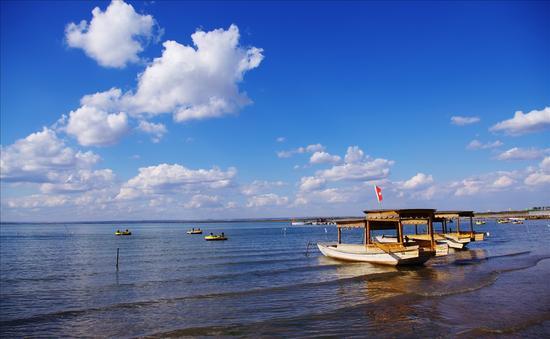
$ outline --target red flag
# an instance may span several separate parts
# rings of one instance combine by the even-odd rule
[[[382,192],[381,188],[376,185],[374,185],[375,193],[377,197],[377,199],[379,203],[383,200]]]

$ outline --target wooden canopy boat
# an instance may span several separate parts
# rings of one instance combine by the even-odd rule
[[[460,249],[464,248],[472,241],[483,241],[485,236],[485,232],[474,232],[473,223],[474,211],[438,211],[435,215],[435,222],[441,223],[441,234],[447,241],[451,248]],[[461,218],[469,218],[469,225],[470,223],[469,231],[465,231],[461,230]],[[446,225],[452,222],[456,220],[456,228],[454,231]]]
[[[436,243],[433,237],[433,221],[435,209],[401,209],[399,210],[374,210],[364,211],[367,217],[360,219],[349,219],[336,221],[338,230],[338,243],[318,243],[318,248],[324,256],[342,260],[367,262],[376,264],[393,265],[420,265],[424,263],[436,254]],[[412,223],[427,223],[432,237],[428,240],[404,241],[403,232],[403,225]],[[341,229],[350,227],[364,228],[363,244],[341,244]],[[395,228],[397,235],[394,242],[386,242],[372,241],[371,230],[387,230]]]

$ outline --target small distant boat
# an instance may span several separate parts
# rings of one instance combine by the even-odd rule
[[[291,222],[291,225],[294,226],[301,226],[305,225],[305,222],[296,222],[295,221]]]
[[[499,224],[506,224],[510,222],[508,219],[498,219],[497,222]]]
[[[474,224],[479,225],[483,225],[487,223],[483,220],[478,220],[474,222],[476,223]]]
[[[524,222],[520,220],[516,220],[512,221],[512,224],[523,224]]]
[[[205,240],[208,241],[221,241],[228,240],[228,238],[223,233],[220,235],[215,235],[211,233],[211,234],[204,237]]]
[[[124,231],[117,230],[115,233],[116,236],[127,236],[132,235],[131,231],[130,231],[127,229]]]
[[[202,234],[203,232],[200,228],[198,229],[192,228],[192,229],[187,231],[186,233],[189,234]]]

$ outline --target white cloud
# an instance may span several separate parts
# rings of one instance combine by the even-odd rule
[[[59,195],[50,195],[34,194],[28,196],[11,198],[7,199],[6,204],[11,208],[18,209],[16,208],[23,209],[45,208],[57,207],[65,205],[70,201],[67,196]]]
[[[502,160],[530,160],[542,158],[546,155],[550,153],[550,149],[525,148],[514,147],[510,149],[499,154],[495,159]]]
[[[104,12],[96,6],[92,11],[93,17],[89,24],[85,19],[78,24],[70,23],[66,26],[65,35],[67,42],[70,47],[83,49],[87,55],[105,67],[123,68],[129,63],[135,63],[140,60],[138,55],[153,36],[153,29],[155,22],[151,15],[141,15],[135,12],[133,7],[123,1],[113,0]]]
[[[185,203],[184,206],[186,208],[219,208],[223,206],[221,202],[220,201],[220,197],[218,196],[213,196],[201,194],[197,194],[197,195],[192,196],[191,200]]]
[[[115,144],[128,129],[128,119],[126,113],[142,121],[148,117],[171,112],[175,121],[180,122],[195,119],[212,118],[235,112],[251,102],[245,93],[239,91],[238,85],[242,80],[246,72],[259,66],[263,58],[262,50],[254,47],[246,48],[239,46],[239,31],[236,25],[231,25],[227,30],[219,29],[208,32],[196,31],[192,36],[195,47],[182,45],[175,41],[165,41],[162,56],[154,60],[139,76],[136,90],[123,93],[117,88],[84,96],[81,100],[81,107],[70,114],[66,132],[76,137],[80,144],[101,146]],[[138,129],[153,134],[153,141],[157,143],[166,132],[165,125],[140,122]]]
[[[56,182],[49,183],[45,183],[40,186],[40,190],[44,193],[66,193],[85,192],[109,187],[114,183],[115,175],[111,169],[104,169],[100,170],[79,170],[72,173],[67,177],[65,176],[60,177]]]
[[[276,137],[276,142],[282,143],[286,141],[286,138],[284,137],[278,137],[277,139]]]
[[[356,163],[361,161],[364,157],[364,152],[357,146],[349,146],[347,150],[345,157],[345,162],[348,163]]]
[[[462,180],[459,182],[453,184],[456,188],[455,192],[455,196],[463,196],[472,195],[477,193],[481,191],[483,183],[483,181],[473,178],[470,178]]]
[[[402,183],[401,188],[409,190],[412,189],[416,189],[425,187],[434,182],[432,175],[427,175],[423,173],[417,173],[417,174],[408,180]]]
[[[83,96],[80,101],[81,106],[92,106],[105,111],[116,111],[119,107],[120,103],[120,99],[122,95],[122,91],[117,88],[111,88],[110,90],[102,92],[96,92],[96,93]]]
[[[174,41],[163,42],[164,50],[161,57],[155,59],[139,77],[139,82],[135,94],[128,93],[123,97],[124,105],[134,114],[144,114],[155,115],[165,113],[172,113],[175,121],[182,122],[194,119],[201,119],[217,117],[234,112],[251,102],[245,93],[239,92],[238,83],[242,81],[245,73],[259,66],[263,58],[262,49],[252,47],[245,49],[239,46],[240,33],[237,26],[231,25],[227,30],[217,29],[209,32],[197,31],[191,37],[195,46],[186,46]]]
[[[286,205],[288,202],[288,197],[284,196],[280,196],[276,194],[272,193],[267,193],[269,194],[265,194],[254,196],[249,197],[247,203],[247,207],[261,207],[271,205]]]
[[[302,191],[306,192],[320,189],[324,187],[326,183],[326,181],[324,178],[320,178],[311,176],[307,177],[303,177],[302,176],[299,188],[300,186],[300,191]]]
[[[341,161],[340,157],[336,155],[331,155],[327,152],[317,151],[311,155],[309,163],[314,164],[333,163],[331,164],[337,163]]]
[[[65,130],[68,134],[74,136],[82,146],[105,146],[115,144],[128,130],[128,121],[127,116],[124,112],[110,114],[94,106],[90,106],[84,105],[78,109],[70,112],[68,123]]]
[[[510,176],[503,175],[494,181],[493,186],[499,188],[504,188],[510,186],[514,183],[514,180],[509,177]]]
[[[6,147],[1,147],[0,168],[0,177],[3,181],[10,182],[32,182],[36,183],[53,182],[59,182],[59,180],[63,180],[76,170],[81,169],[89,169],[99,161],[100,157],[91,151],[86,152],[76,151],[71,148],[66,146],[63,140],[59,139],[56,133],[52,130],[44,127],[41,132],[33,133],[23,139],[18,140],[13,144]]]
[[[550,174],[546,172],[539,171],[531,174],[527,176],[524,182],[526,185],[533,186],[540,186],[550,184]]]
[[[545,171],[550,172],[550,156],[546,156],[541,162],[539,166],[540,166],[541,169]]]
[[[336,165],[329,169],[318,171],[315,175],[329,181],[354,180],[363,181],[381,179],[387,177],[394,162],[393,161],[381,158],[373,159],[364,155],[363,151],[356,146],[349,146],[345,158],[345,163],[341,165]]]
[[[118,200],[134,199],[149,195],[188,192],[195,190],[204,191],[210,189],[218,189],[225,188],[231,185],[233,179],[236,174],[236,168],[230,167],[226,172],[216,167],[208,170],[204,169],[192,170],[178,164],[159,164],[161,165],[140,168],[138,175],[123,184],[117,197]]]
[[[480,118],[476,116],[471,117],[465,116],[452,116],[451,119],[451,123],[455,125],[462,126],[463,126],[476,123],[480,121]]]
[[[152,135],[152,139],[151,140],[155,143],[159,143],[162,138],[167,131],[167,130],[164,124],[160,123],[152,123],[147,121],[141,120],[138,126],[138,130]]]
[[[491,142],[483,143],[476,139],[474,139],[468,144],[466,148],[470,150],[489,149],[496,148],[504,145],[503,144],[499,139],[493,142]]]
[[[267,190],[273,189],[273,188],[285,186],[285,183],[282,181],[271,181],[273,182],[262,180],[254,180],[251,184],[245,185],[241,188],[241,193],[247,196],[256,195],[260,193],[264,193]]]
[[[532,172],[525,178],[524,183],[529,186],[542,186],[550,184],[550,156],[546,156],[539,165],[539,169]]]
[[[325,148],[324,146],[318,143],[319,144],[311,144],[307,146],[303,147],[299,147],[295,149],[284,151],[278,151],[276,155],[280,158],[288,158],[296,154],[313,153],[318,152],[322,152],[326,149]]]
[[[503,132],[510,135],[515,136],[546,130],[550,128],[550,107],[546,107],[540,111],[534,110],[528,113],[524,113],[521,111],[516,111],[513,118],[500,122],[491,127],[489,131],[496,132]]]

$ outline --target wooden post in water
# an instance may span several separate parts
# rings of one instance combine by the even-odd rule
[[[341,227],[337,226],[338,232],[338,237],[337,241],[338,239],[338,244],[341,244]]]
[[[474,217],[470,216],[470,234],[471,232],[470,236],[473,237],[474,237],[473,222],[473,218]]]
[[[119,266],[119,248],[117,248],[116,264],[116,268],[118,272]]]

